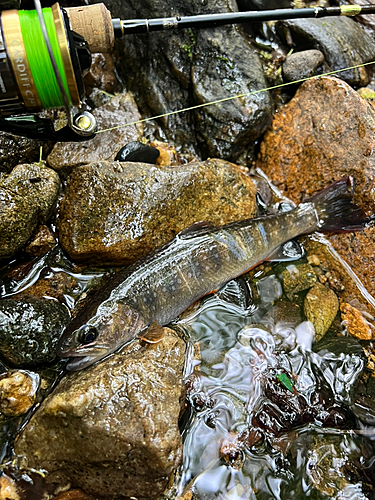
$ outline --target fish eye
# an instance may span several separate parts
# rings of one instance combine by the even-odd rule
[[[89,344],[94,341],[97,337],[98,336],[98,332],[96,328],[94,326],[90,325],[85,325],[81,328],[80,335],[80,342],[83,344]]]

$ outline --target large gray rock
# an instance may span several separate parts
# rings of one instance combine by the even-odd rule
[[[289,20],[283,22],[284,26],[290,29],[294,42],[299,46],[306,48],[312,48],[320,50],[324,55],[326,61],[332,70],[336,70],[354,66],[371,61],[375,60],[375,42],[373,37],[362,27],[353,20],[347,17],[333,17],[335,18]],[[369,80],[365,67],[362,67],[338,73],[338,77],[343,79],[350,84],[356,86],[365,86]]]
[[[24,246],[31,236],[39,221],[44,222],[48,219],[57,199],[60,186],[60,181],[57,173],[41,164],[18,165],[8,176],[0,177],[0,259],[10,257],[18,250]]]
[[[119,50],[118,70],[126,85],[134,93],[143,115],[153,116],[240,94],[244,94],[267,87],[259,58],[241,29],[225,26],[214,29],[153,32],[147,36],[128,35]],[[270,123],[272,112],[272,98],[270,93],[265,92],[205,108],[163,117],[159,122],[168,140],[198,155],[235,160],[250,141],[259,137]],[[151,18],[237,11],[236,0],[216,0],[211,2],[174,0],[146,0],[130,1],[109,0],[104,1],[114,17],[124,19]]]
[[[59,222],[60,243],[73,259],[104,263],[129,264],[170,240],[180,231],[198,221],[211,221],[215,226],[252,217],[256,212],[255,194],[257,190],[249,177],[236,165],[220,160],[210,160],[201,163],[197,162],[177,167],[161,167],[140,163],[100,162],[80,167],[74,170],[68,179],[65,195],[61,203]]]
[[[158,497],[164,489],[172,472],[180,464],[182,453],[182,444],[178,426],[178,419],[181,407],[182,385],[182,373],[184,362],[185,343],[171,330],[165,329],[165,337],[160,343],[143,345],[140,341],[136,341],[108,359],[85,370],[64,378],[52,394],[46,399],[27,425],[15,445],[16,454],[26,456],[29,467],[41,468],[49,471],[47,482],[63,484],[69,482],[89,493],[114,498],[118,496],[135,497],[141,500],[151,500]]]
[[[47,159],[48,164],[54,169],[59,170],[65,167],[73,167],[96,161],[107,160],[113,160],[121,147],[132,141],[139,141],[143,133],[143,128],[142,124],[126,126],[105,132],[100,132],[92,139],[85,142],[57,143],[49,155]],[[92,112],[97,121],[98,131],[137,121],[141,118],[137,107],[131,94],[125,92],[114,97],[107,103]]]

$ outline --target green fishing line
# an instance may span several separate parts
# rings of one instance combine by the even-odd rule
[[[43,36],[36,10],[19,10],[19,17],[22,35],[26,53],[30,68],[34,81],[43,109],[55,108],[64,106],[63,100]],[[57,36],[52,11],[49,7],[42,9],[48,35],[57,64],[69,102],[71,102],[71,98],[68,86]]]

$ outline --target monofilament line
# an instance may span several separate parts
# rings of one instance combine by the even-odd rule
[[[196,105],[178,110],[173,111],[158,115],[131,122],[121,125],[97,131],[96,134],[106,132],[129,126],[143,123],[149,121],[181,113],[190,111],[209,106],[226,102],[232,100],[237,99],[280,88],[295,84],[302,83],[306,81],[326,76],[334,75],[334,74],[359,68],[375,64],[375,60],[370,62],[364,63],[349,67],[332,71],[318,75],[280,84],[257,90],[251,91],[250,92],[236,95],[201,104]]]

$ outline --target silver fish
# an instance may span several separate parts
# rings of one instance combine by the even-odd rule
[[[67,370],[78,370],[86,367],[112,353],[131,340],[144,334],[145,329],[151,325],[166,325],[198,299],[220,288],[229,281],[243,274],[261,262],[270,258],[281,245],[298,236],[316,231],[331,232],[345,232],[363,229],[364,214],[360,208],[352,203],[353,180],[349,177],[338,181],[288,212],[231,223],[218,228],[210,227],[203,223],[197,224],[183,231],[172,241],[132,266],[117,273],[108,283],[83,309],[67,328],[60,340],[57,352],[60,357],[71,357],[67,365]]]

